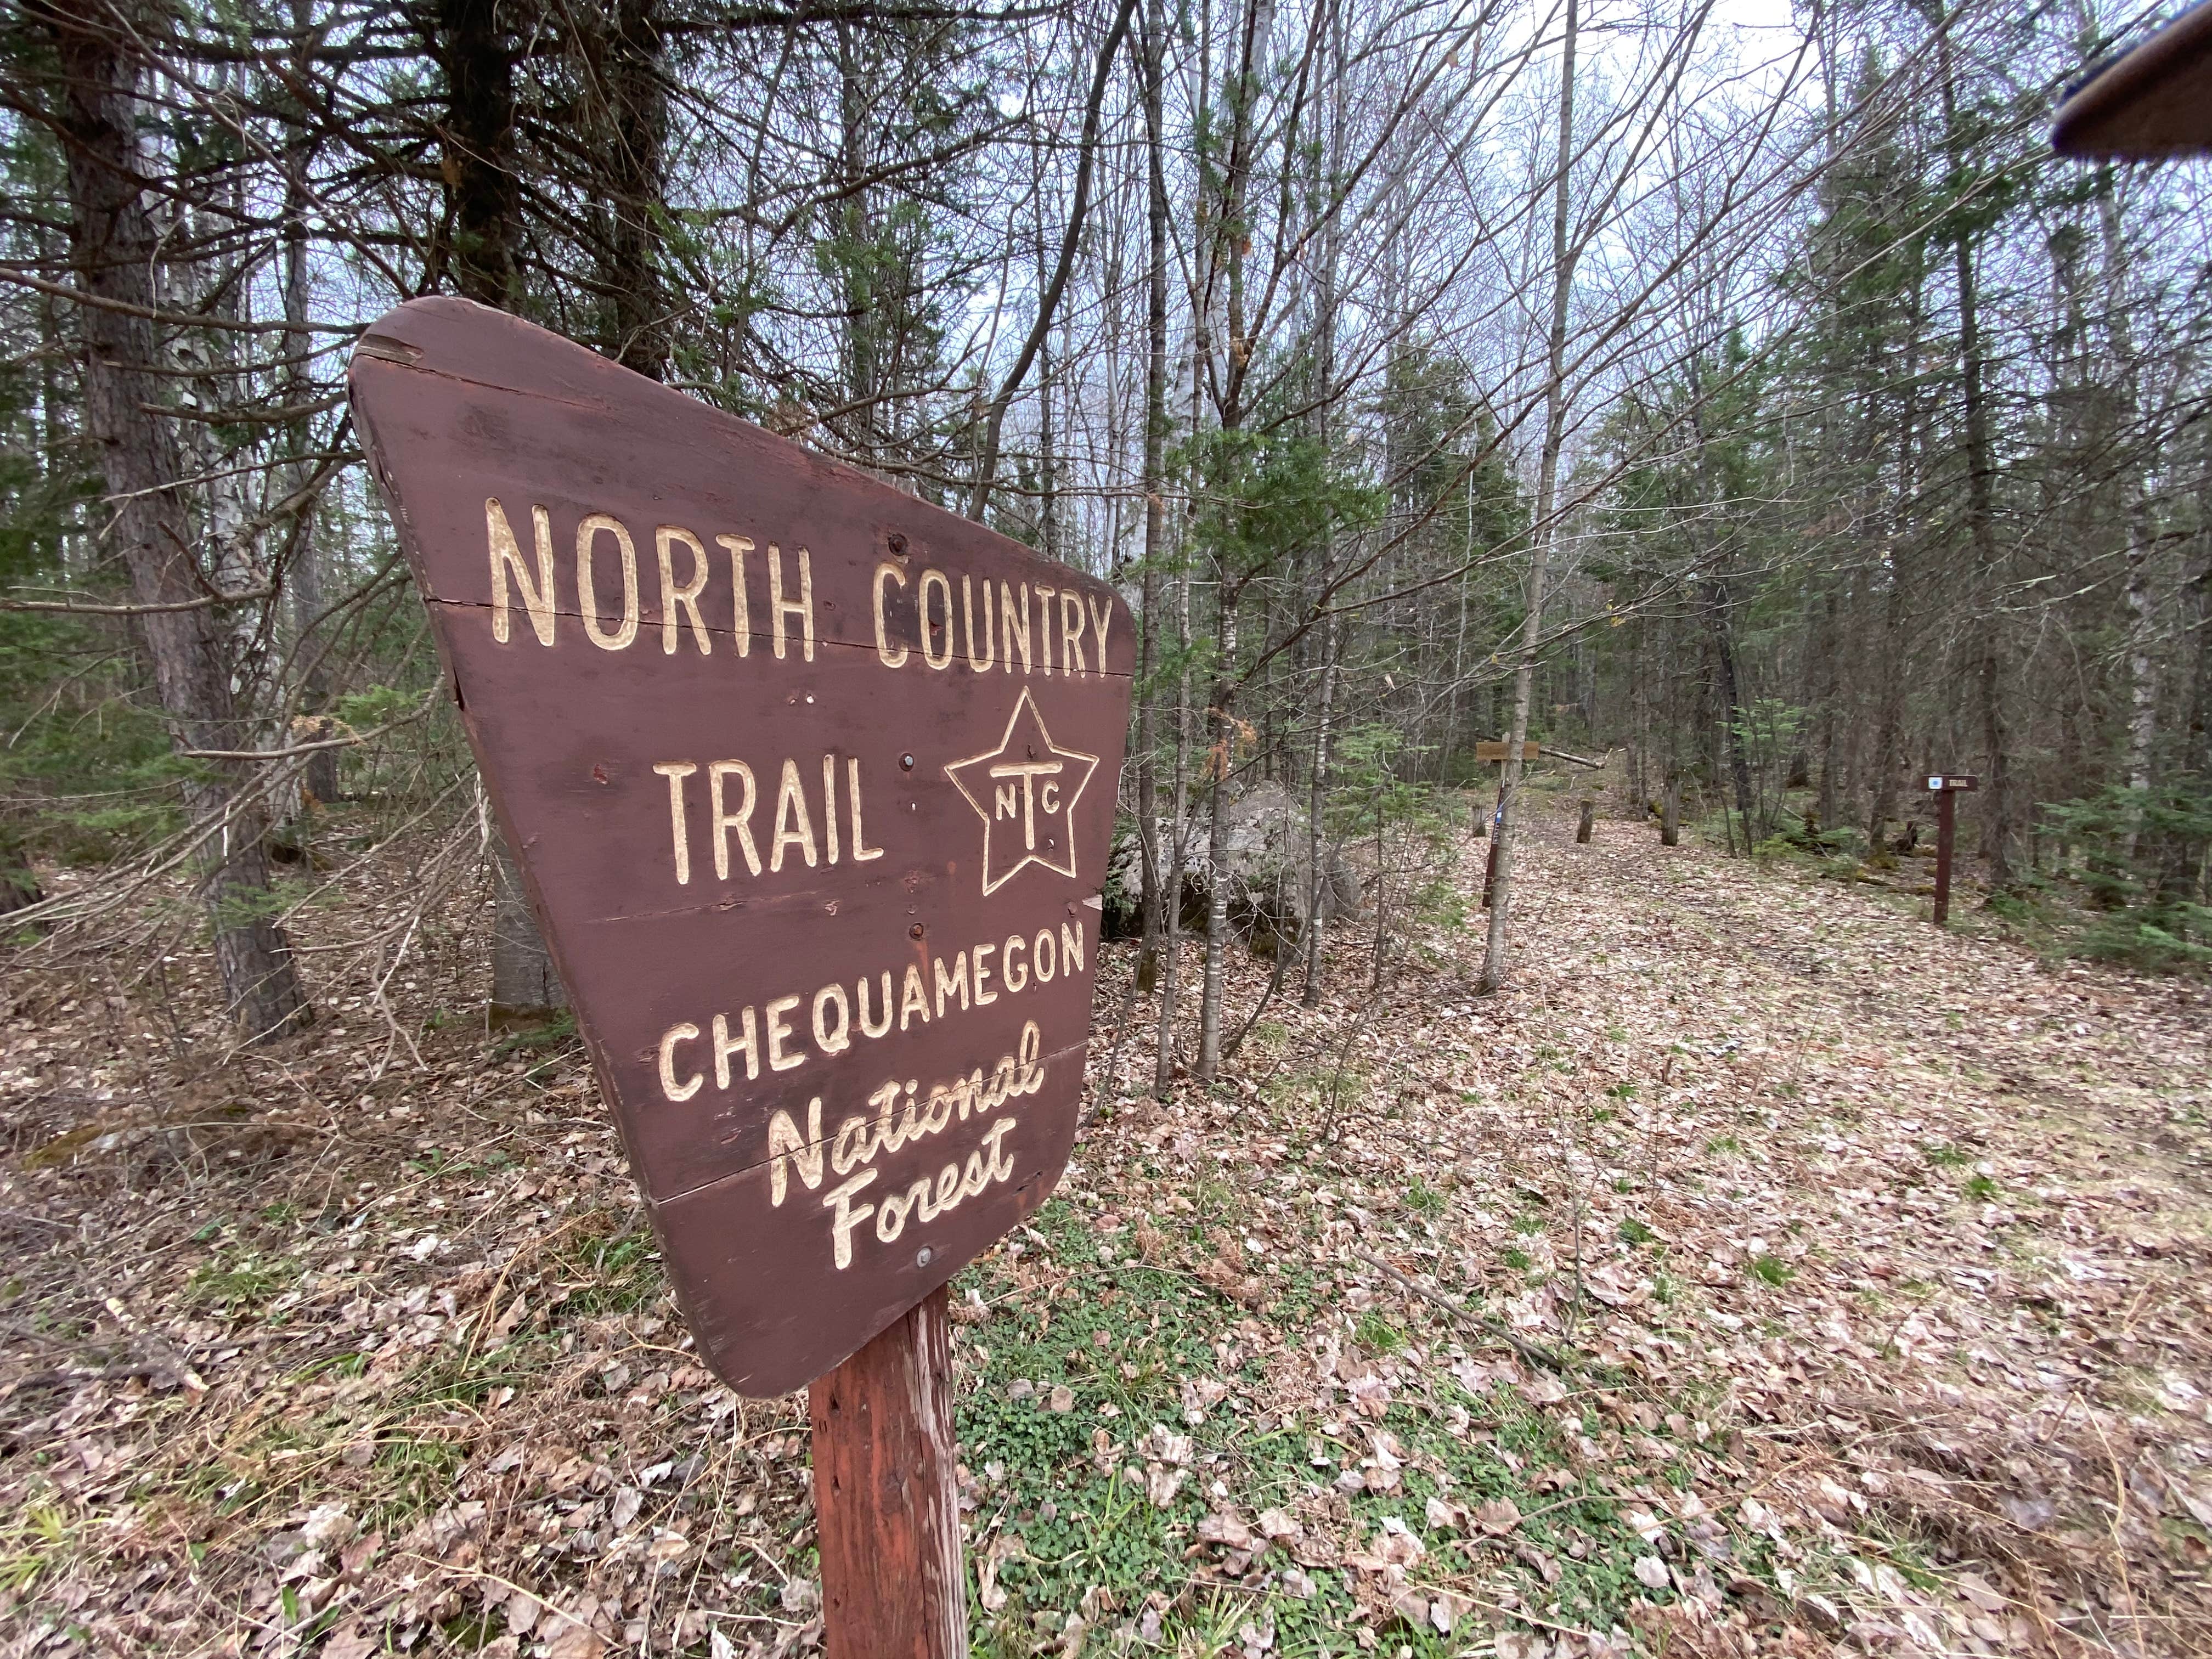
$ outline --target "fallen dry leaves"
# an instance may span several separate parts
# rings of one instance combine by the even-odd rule
[[[2212,1629],[2212,1372],[2205,1320],[2209,1003],[2201,988],[2038,962],[1998,936],[1938,934],[1891,896],[1725,860],[1609,823],[1583,848],[1547,820],[1527,847],[1514,980],[1496,1000],[1470,994],[1471,931],[1438,916],[1371,997],[1370,941],[1346,936],[1322,1006],[1273,1006],[1220,1085],[1139,1099],[1151,1056],[1132,1040],[1066,1188],[1065,1230],[1011,1238],[965,1284],[959,1353],[969,1386],[1077,1448],[1065,1463],[1025,1469],[991,1417],[968,1461],[980,1633],[1012,1650],[1144,1648],[1243,1654],[1411,1647],[1420,1653],[2197,1652]],[[614,1139],[573,1050],[496,1049],[472,1024],[482,909],[469,894],[418,928],[404,968],[318,955],[322,1027],[285,1050],[233,1056],[191,962],[12,979],[0,1066],[0,1229],[9,1250],[0,1317],[0,1652],[173,1652],[793,1655],[820,1642],[803,1408],[733,1398],[690,1359]],[[1124,1491],[1164,1549],[1149,1578],[1060,1583],[1024,1540]],[[1202,1340],[1156,1380],[1140,1354],[1144,1286],[1168,1285]],[[1000,1372],[1097,1312],[1101,1294],[1122,1297],[1078,1376]],[[1241,961],[1231,1017],[1251,1008],[1265,975]],[[1129,953],[1115,950],[1098,1006],[1115,1009]],[[370,996],[384,977],[406,1043]]]

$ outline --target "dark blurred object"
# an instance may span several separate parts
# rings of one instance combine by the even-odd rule
[[[2053,146],[2063,154],[2094,160],[2154,160],[2212,153],[2212,0],[2201,3],[2122,54],[2102,61],[2069,92],[2056,114]]]

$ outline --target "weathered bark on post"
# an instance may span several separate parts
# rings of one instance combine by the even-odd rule
[[[1680,836],[1680,786],[1678,779],[1669,777],[1662,793],[1661,826],[1661,844],[1665,847],[1679,846]]]
[[[948,1291],[941,1286],[839,1367],[810,1386],[809,1402],[827,1659],[959,1659],[967,1653],[965,1578],[959,1517]]]
[[[1948,787],[1939,792],[1937,803],[1938,818],[1937,848],[1934,898],[1934,924],[1941,928],[1948,923],[1953,860],[1955,839],[1955,795]]]
[[[1588,844],[1593,840],[1595,802],[1586,799],[1581,803],[1577,836],[1577,844]]]

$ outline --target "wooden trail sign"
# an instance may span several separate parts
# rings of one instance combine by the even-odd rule
[[[1936,795],[1938,816],[1937,857],[1935,887],[1933,923],[1942,927],[1948,921],[1955,831],[1955,802],[1958,793],[1978,789],[1978,776],[1972,775],[1932,775],[1927,777],[1927,788]]]
[[[478,763],[648,1204],[671,1279],[705,1361],[741,1393],[773,1396],[820,1376],[901,1319],[1044,1200],[1062,1173],[1076,1127],[1135,634],[1111,587],[505,315],[456,299],[402,305],[362,337],[349,370],[355,420],[416,579]]]
[[[1478,763],[1504,763],[1512,752],[1510,742],[1504,740],[1478,740],[1475,749],[1475,757]],[[1530,740],[1522,744],[1523,763],[1536,760],[1541,753],[1540,745]]]

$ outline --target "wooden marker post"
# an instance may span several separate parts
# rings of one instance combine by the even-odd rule
[[[958,1659],[968,1653],[966,1590],[961,1537],[948,1291],[941,1285],[830,1373],[809,1386],[809,1406],[827,1659]]]
[[[505,314],[453,298],[404,304],[363,335],[348,369],[354,422],[421,593],[464,727],[625,1146],[700,1359],[738,1393],[768,1398],[810,1384],[827,1647],[833,1659],[957,1659],[966,1650],[946,1281],[1045,1201],[1066,1167],[1082,1098],[1105,869],[1131,696],[1134,625],[1114,588]]]
[[[1489,848],[1480,905],[1485,909],[1491,908],[1499,860],[1498,842],[1504,811],[1504,764],[1510,754],[1510,742],[1484,740],[1477,742],[1475,754],[1478,763],[1497,763],[1500,768],[1498,793],[1491,822]],[[1540,745],[1534,742],[1525,742],[1522,746],[1523,763],[1537,759],[1540,752]]]
[[[1955,831],[1955,799],[1957,793],[1978,789],[1978,777],[1972,775],[1930,775],[1926,786],[1936,797],[1938,820],[1937,851],[1933,924],[1943,927],[1948,921]]]
[[[1593,840],[1595,801],[1586,799],[1581,801],[1576,840],[1578,844],[1589,844]]]

